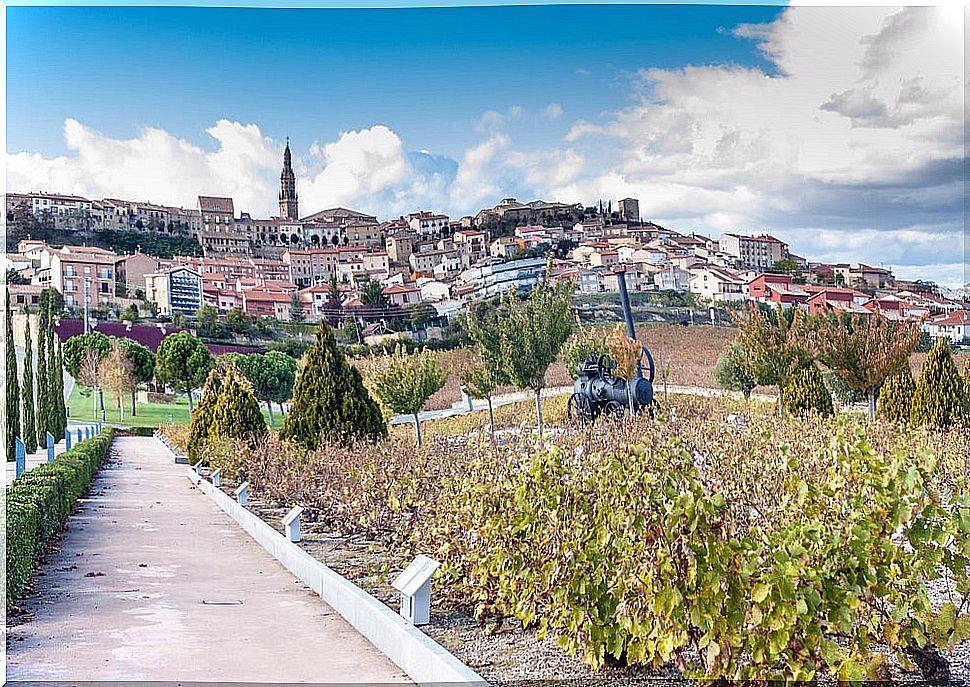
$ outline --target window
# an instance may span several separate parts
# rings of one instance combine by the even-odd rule
[[[73,306],[75,303],[74,295],[68,294],[66,295],[65,296],[65,303],[68,305]]]
[[[89,266],[85,266],[84,269],[84,274],[87,275],[91,274],[91,267]]]

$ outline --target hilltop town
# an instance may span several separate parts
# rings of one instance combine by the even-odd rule
[[[236,207],[231,197],[200,195],[194,209],[112,198],[94,199],[48,192],[6,194],[7,248],[4,263],[14,311],[36,303],[42,289],[52,286],[63,294],[66,310],[102,320],[144,319],[181,324],[203,312],[248,316],[251,321],[328,322],[350,326],[360,343],[395,338],[436,338],[471,302],[509,291],[527,292],[542,279],[574,282],[579,298],[618,291],[616,270],[623,269],[631,292],[667,294],[666,302],[699,309],[751,300],[801,306],[810,312],[839,311],[858,313],[877,311],[894,319],[918,319],[931,336],[949,336],[955,343],[970,338],[970,318],[962,301],[945,296],[934,283],[897,279],[889,269],[863,264],[817,262],[792,252],[788,244],[768,233],[726,233],[717,238],[679,231],[642,219],[637,198],[592,204],[506,199],[473,215],[456,218],[423,209],[389,220],[339,206],[301,215],[290,151],[287,143],[280,176],[279,216],[260,219]],[[228,337],[230,329],[216,326],[205,332],[211,338]]]

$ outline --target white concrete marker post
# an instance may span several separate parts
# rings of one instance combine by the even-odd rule
[[[286,537],[291,542],[298,542],[301,540],[300,527],[300,517],[303,511],[303,507],[297,505],[290,510],[282,520]]]
[[[401,604],[400,615],[411,624],[416,626],[425,625],[430,622],[430,598],[431,578],[434,572],[440,567],[440,563],[424,555],[418,555],[391,585],[401,593]]]
[[[221,484],[221,475],[222,469],[221,467],[213,471],[211,475],[211,482],[215,487],[219,487]]]
[[[47,458],[47,463],[53,463],[55,456],[55,445],[54,436],[50,432],[46,432]]]
[[[25,471],[26,465],[26,454],[24,442],[18,437],[15,440],[15,478],[19,478]]]
[[[248,508],[248,491],[249,485],[248,481],[245,481],[239,485],[235,491],[235,494],[238,504],[244,508]]]

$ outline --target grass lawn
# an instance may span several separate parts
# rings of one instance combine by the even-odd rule
[[[130,414],[130,397],[125,398],[125,413],[123,423],[119,418],[119,413],[115,397],[105,392],[106,422],[126,425],[154,427],[171,422],[178,424],[188,424],[189,420],[188,401],[184,395],[180,395],[175,403],[136,403],[136,416]],[[83,394],[81,385],[75,385],[69,400],[71,414],[69,419],[78,420],[99,420],[95,412],[96,400],[91,393]],[[281,427],[282,421],[278,409],[274,409],[274,428]],[[261,412],[269,425],[269,417],[264,404],[261,404]]]

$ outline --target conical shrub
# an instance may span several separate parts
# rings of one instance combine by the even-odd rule
[[[898,371],[889,376],[882,386],[878,400],[877,411],[879,416],[892,422],[899,423],[909,423],[912,412],[912,407],[916,386],[910,368],[906,365]]]
[[[965,421],[967,401],[966,389],[955,364],[949,343],[945,338],[940,337],[930,351],[922,366],[917,382],[911,410],[911,422],[915,425],[928,425],[934,427],[946,427]]]
[[[812,412],[825,416],[830,416],[834,412],[830,393],[824,382],[823,377],[818,367],[814,363],[801,368],[793,374],[789,383],[784,389],[784,401],[787,411],[794,415],[805,415]]]
[[[228,365],[212,413],[209,435],[216,437],[241,439],[251,444],[266,433],[266,424],[251,385],[234,364]]]
[[[337,346],[332,330],[327,324],[322,323],[317,327],[315,340],[304,356],[302,369],[298,373],[294,387],[292,404],[280,433],[281,438],[294,441],[310,449],[318,448],[322,439],[344,444],[359,440],[372,440],[387,436],[387,429],[378,405],[368,392],[357,369],[350,365]]]
[[[189,460],[192,465],[201,458],[201,450],[211,433],[214,409],[218,402],[225,371],[222,366],[217,366],[210,371],[202,390],[202,398],[198,406],[194,410],[191,417],[189,437],[187,444]]]

